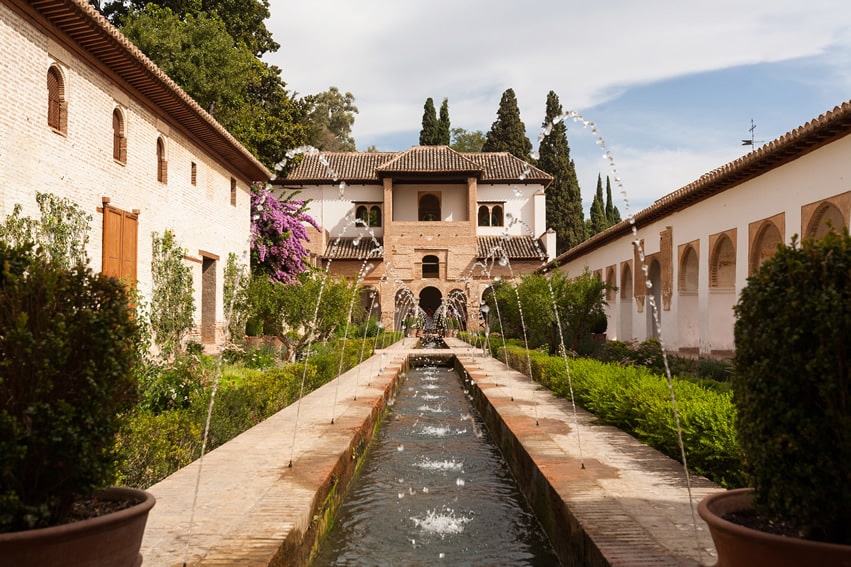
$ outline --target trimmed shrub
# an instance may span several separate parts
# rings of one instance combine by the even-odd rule
[[[81,265],[64,269],[46,259],[32,255],[28,247],[10,248],[0,241],[0,399],[3,405],[0,409],[0,532],[56,525],[67,516],[74,499],[115,482],[116,438],[124,414],[132,409],[137,399],[136,368],[140,361],[141,335],[125,288],[118,280],[92,272]]]
[[[794,239],[791,246],[782,246],[749,280],[735,309],[736,372],[733,379],[734,400],[738,410],[737,428],[745,457],[745,469],[755,491],[754,506],[760,513],[797,530],[803,537],[851,545],[851,368],[851,238],[846,230],[842,236],[832,232],[819,241],[804,240],[800,247]]]

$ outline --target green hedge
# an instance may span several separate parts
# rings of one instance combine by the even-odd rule
[[[309,360],[268,369],[264,371],[231,365],[224,365],[216,394],[207,446],[208,451],[226,442],[296,401],[300,395],[303,376],[305,395],[330,381],[338,375],[343,344],[342,339],[329,346],[318,345]],[[169,409],[142,404],[129,416],[128,423],[117,440],[123,458],[117,480],[120,485],[146,488],[166,477],[199,457],[212,386],[208,376],[206,386],[192,393],[188,404],[174,406]],[[372,355],[373,338],[346,340],[342,366],[344,372],[359,363],[363,344],[364,359]],[[161,379],[172,382],[173,372],[163,371]],[[205,373],[204,363],[192,366],[194,372]],[[187,365],[180,363],[181,369],[185,373]]]
[[[604,422],[616,426],[673,458],[681,460],[674,416],[667,379],[642,368],[628,367],[586,359],[568,359],[570,374],[576,402]],[[744,486],[740,451],[734,428],[735,413],[730,392],[709,389],[690,381],[674,379],[673,384],[689,468],[726,487]],[[570,391],[563,358],[530,350],[529,355],[534,379],[561,397],[570,398]],[[499,354],[512,368],[523,369],[527,367],[527,352],[524,348],[510,346]]]

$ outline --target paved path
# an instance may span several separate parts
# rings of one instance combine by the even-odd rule
[[[229,442],[149,489],[158,498],[149,518],[142,549],[145,567],[193,565],[303,565],[343,493],[343,487],[372,435],[415,339],[406,339],[385,350]],[[579,408],[575,417],[570,403],[534,386],[528,378],[455,338],[446,340],[478,388],[472,388],[493,433],[497,435],[513,466],[521,467],[517,478],[530,478],[531,501],[555,510],[548,521],[556,526],[552,538],[557,548],[565,548],[584,565],[690,565],[714,563],[714,549],[704,525],[691,510],[681,466],[614,428],[595,424],[593,416]],[[720,488],[704,479],[693,477],[693,502]]]

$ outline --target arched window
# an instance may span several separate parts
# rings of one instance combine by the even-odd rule
[[[806,237],[818,239],[822,238],[830,231],[840,231],[845,225],[845,220],[839,208],[835,205],[831,203],[823,203],[818,208],[807,226]]]
[[[123,115],[119,109],[115,108],[113,111],[112,119],[113,133],[113,156],[114,160],[122,164],[126,163],[126,139]]]
[[[430,278],[439,278],[439,260],[437,256],[433,255],[428,255],[423,257],[422,262],[422,275],[423,279]]]
[[[616,276],[614,267],[609,267],[607,271],[606,284],[605,296],[607,301],[612,301],[615,299],[616,287]]]
[[[368,223],[370,227],[382,227],[382,214],[381,207],[377,205],[370,206]]]
[[[751,255],[750,274],[755,273],[765,261],[769,259],[775,252],[778,245],[782,243],[782,237],[779,230],[773,222],[765,222],[758,231],[751,250]]]
[[[167,164],[164,140],[161,137],[157,139],[156,149],[157,155],[157,180],[162,183],[167,183]]]
[[[714,247],[711,263],[710,287],[715,288],[730,288],[735,286],[736,259],[735,254],[735,249],[729,236],[722,234]]]
[[[503,226],[503,208],[499,205],[494,205],[491,211],[491,226]]]
[[[689,292],[698,290],[699,275],[698,256],[694,246],[687,246],[687,247],[681,258],[679,274],[679,283],[680,291],[684,291]]]
[[[633,297],[633,285],[634,285],[631,267],[628,263],[623,265],[621,278],[620,295],[622,300],[631,300]]]
[[[48,70],[47,79],[48,101],[48,113],[47,120],[50,127],[56,131],[64,134],[67,133],[67,103],[65,99],[65,86],[63,77],[59,69],[54,66]]]
[[[420,196],[419,203],[418,217],[419,221],[439,221],[441,216],[440,207],[440,199],[435,195],[430,193]]]
[[[361,205],[356,208],[356,213],[355,215],[357,220],[363,221],[363,224],[357,223],[358,226],[368,226],[368,210],[365,205]]]
[[[487,206],[481,205],[478,210],[478,226],[490,226],[490,212]]]

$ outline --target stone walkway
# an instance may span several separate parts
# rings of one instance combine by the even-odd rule
[[[305,565],[318,536],[323,532],[380,420],[416,339],[404,339],[258,425],[149,489],[158,498],[149,518],[142,549],[145,567],[199,565]],[[455,338],[446,341],[475,385],[471,390],[475,402],[559,552],[575,565],[693,565],[714,563],[714,547],[702,521],[696,515],[696,504],[703,496],[721,489],[704,479],[692,477],[694,512],[691,508],[681,465],[614,428],[596,424],[592,415],[578,408],[575,417],[571,404],[537,388],[528,378]]]

